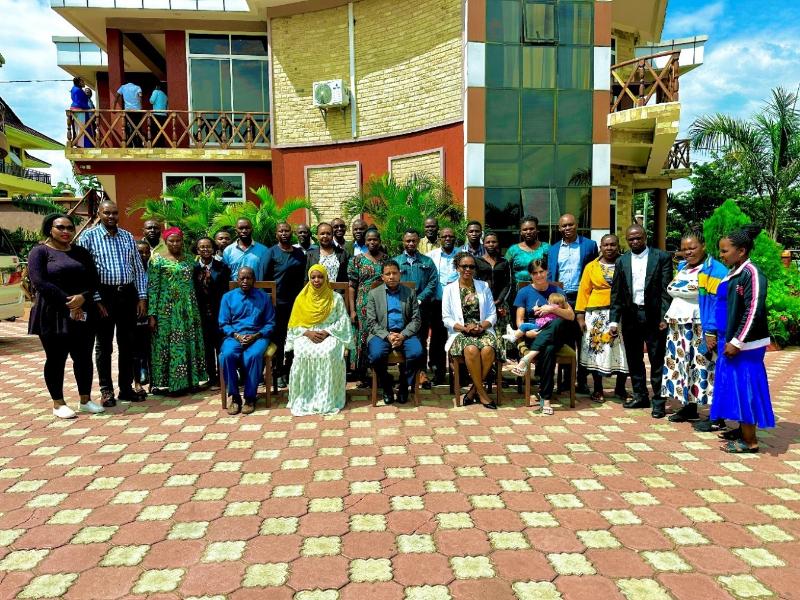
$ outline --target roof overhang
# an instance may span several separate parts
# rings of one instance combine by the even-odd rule
[[[646,44],[635,47],[635,57],[645,57],[670,51],[680,51],[679,64],[680,76],[702,65],[704,60],[704,53],[705,45],[708,40],[708,35],[698,35],[693,37],[665,40],[655,43]],[[662,69],[669,60],[669,56],[662,56],[651,61],[656,69]]]
[[[16,146],[25,149],[56,150],[63,150],[66,146],[41,134],[42,138],[29,132],[21,130],[6,122],[5,131],[9,145]]]
[[[612,15],[614,27],[621,30],[636,33],[640,43],[655,42],[660,40],[664,25],[668,0],[613,0]]]
[[[674,102],[638,107],[613,113],[608,116],[608,125],[611,129],[611,165],[616,165],[640,168],[650,177],[660,176],[670,151],[678,135],[681,107],[680,102]]]

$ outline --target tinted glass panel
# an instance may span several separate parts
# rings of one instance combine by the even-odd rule
[[[191,102],[193,110],[205,110],[210,111],[231,109],[230,73],[230,60],[200,59],[191,59],[190,63],[191,69]]]
[[[586,229],[590,227],[589,218],[589,212],[591,192],[590,188],[569,188],[565,190],[565,212],[568,212],[576,216],[579,229]]]
[[[189,52],[192,54],[219,54],[228,55],[230,52],[228,35],[196,34],[190,34],[189,39]]]
[[[268,77],[268,61],[242,60],[232,59],[233,98],[234,110],[248,112],[269,112]]]
[[[522,86],[526,88],[555,88],[556,84],[556,49],[552,47],[530,46],[522,46]]]
[[[521,6],[519,2],[515,0],[496,0],[487,3],[487,41],[492,42],[512,42],[519,43],[521,38]]]
[[[557,139],[559,143],[592,143],[592,97],[591,92],[577,91],[562,91],[558,93],[557,112]]]
[[[561,89],[591,89],[591,49],[587,48],[558,47],[558,87]]]
[[[515,90],[487,90],[486,95],[486,141],[497,143],[515,143],[519,141],[519,92]]]
[[[253,36],[231,35],[231,53],[235,55],[267,56],[268,52],[267,45],[267,38],[264,36]]]
[[[522,143],[553,143],[555,108],[554,110],[555,92],[549,91],[522,90],[521,98]]]
[[[519,221],[522,217],[520,202],[520,193],[518,189],[512,190],[485,188],[485,222],[487,229],[498,230],[509,229],[517,233],[515,243],[518,241],[518,233]],[[507,248],[510,244],[501,242],[503,246]]]
[[[519,146],[513,145],[504,145],[486,144],[485,149],[485,185],[488,187],[519,187],[519,158],[520,150]]]
[[[583,185],[587,178],[591,179],[591,169],[592,147],[589,145],[560,145],[556,147],[556,184],[560,187],[575,186],[579,186]]]
[[[593,23],[592,5],[583,3],[577,4],[560,2],[558,9],[558,22],[559,44],[592,45]]]
[[[514,88],[519,87],[520,75],[520,46],[495,45],[490,44],[486,46],[486,87],[491,88]]]
[[[240,175],[209,175],[205,177],[205,188],[211,188],[219,185],[224,191],[222,196],[224,199],[239,200],[243,198],[243,181]]]
[[[546,231],[547,227],[556,223],[562,213],[559,198],[559,191],[553,188],[535,188],[531,189],[522,189],[521,192],[523,212],[527,215],[535,215],[539,220],[540,230],[543,225]],[[547,242],[551,234],[547,233],[543,235],[540,233],[540,238]]]
[[[553,186],[553,182],[555,151],[554,146],[550,145],[543,145],[541,146],[523,146],[522,150],[520,180],[520,185],[525,188],[546,187]]]
[[[556,15],[556,10],[554,2],[527,0],[525,4],[525,41],[532,43],[552,43],[557,40]]]

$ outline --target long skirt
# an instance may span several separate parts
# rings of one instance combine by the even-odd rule
[[[713,349],[707,348],[700,323],[680,323],[669,320],[667,336],[665,359],[663,370],[661,397],[679,401],[684,405],[691,403],[702,405],[711,404],[714,387],[715,368]]]
[[[589,372],[605,376],[620,373],[628,374],[628,368],[622,336],[612,337],[609,332],[609,309],[588,310],[585,314],[586,330],[583,335],[581,341],[580,364]]]
[[[729,358],[724,355],[725,340],[719,337],[718,342],[716,369],[715,398],[710,411],[710,419],[728,419],[764,428],[771,428],[775,426],[775,419],[772,407],[767,375],[764,363],[766,348],[740,351],[734,358]]]
[[[345,389],[346,391],[344,354],[345,346],[337,338],[330,336],[317,345],[305,337],[300,336],[293,343],[294,359],[289,376],[288,407],[294,416],[302,416],[316,414],[335,414],[345,406]]]

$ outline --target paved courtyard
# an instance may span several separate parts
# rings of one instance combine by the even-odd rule
[[[24,335],[26,323],[1,323],[0,328],[0,508],[0,598],[255,598],[271,600],[367,600],[644,599],[800,598],[800,351],[771,352],[767,358],[779,428],[762,436],[762,454],[734,457],[720,452],[715,434],[696,434],[688,426],[653,420],[643,411],[624,411],[617,402],[595,405],[580,396],[578,406],[545,418],[525,407],[513,389],[498,412],[472,407],[454,410],[445,389],[423,395],[423,407],[369,407],[366,396],[353,396],[344,412],[332,418],[293,418],[283,406],[236,418],[220,412],[218,395],[210,392],[178,399],[154,397],[139,405],[123,404],[103,415],[55,422],[41,376],[43,357],[36,339]],[[73,382],[66,389],[71,404],[78,401]]]

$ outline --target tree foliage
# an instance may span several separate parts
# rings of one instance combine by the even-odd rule
[[[365,184],[359,194],[345,200],[343,207],[346,217],[351,218],[364,215],[368,215],[381,232],[383,242],[390,254],[399,254],[402,250],[402,238],[404,231],[410,228],[422,233],[425,219],[432,217],[438,219],[440,228],[450,227],[454,229],[457,237],[463,238],[466,226],[463,210],[455,201],[453,192],[444,180],[426,175],[412,175],[406,182],[399,182],[390,174],[370,178]]]

